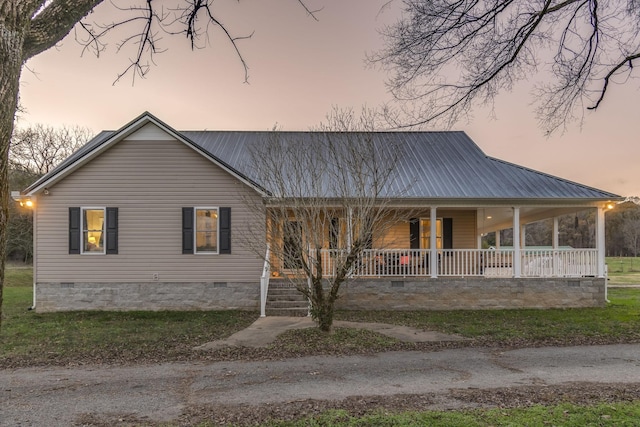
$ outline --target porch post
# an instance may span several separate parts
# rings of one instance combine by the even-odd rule
[[[552,236],[552,248],[554,252],[552,259],[553,275],[557,278],[559,275],[559,261],[558,257],[559,255],[557,251],[559,246],[559,222],[558,217],[553,217]]]
[[[596,222],[596,238],[597,260],[597,274],[599,278],[603,278],[605,275],[605,212],[603,207],[599,206],[597,209]]]
[[[521,274],[521,259],[520,236],[520,211],[519,207],[513,207],[513,243],[514,251],[513,268],[513,272],[514,278],[520,278]]]
[[[430,212],[430,240],[429,263],[429,269],[431,278],[437,278],[438,274],[437,270],[438,268],[438,263],[437,238],[436,234],[437,230],[436,224],[437,220],[437,207],[431,207]]]
[[[501,229],[500,231],[499,229],[495,231],[495,247],[497,251],[498,249],[499,251],[501,242],[500,243]]]

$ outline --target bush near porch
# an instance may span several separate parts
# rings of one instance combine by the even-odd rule
[[[359,311],[338,312],[336,319],[392,323],[461,335],[472,339],[459,343],[431,343],[415,344],[401,343],[369,331],[338,329],[329,336],[314,329],[288,331],[267,349],[227,348],[211,353],[199,353],[192,350],[195,346],[228,336],[252,323],[258,316],[257,312],[230,311],[188,312],[96,312],[36,313],[28,310],[32,295],[30,271],[11,264],[8,269],[3,324],[0,333],[0,368],[23,366],[104,363],[126,364],[181,360],[219,360],[285,357],[313,354],[349,354],[393,350],[430,350],[444,345],[512,347],[640,342],[640,288],[614,288],[609,291],[610,304],[602,308],[529,310],[407,311],[403,312]]]

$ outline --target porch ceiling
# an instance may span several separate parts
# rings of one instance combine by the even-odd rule
[[[513,209],[509,207],[496,207],[494,208],[479,208],[477,211],[477,225],[479,233],[486,233],[498,230],[512,228],[513,224]],[[557,207],[553,208],[547,207],[522,207],[520,210],[520,224],[526,224],[563,215],[576,213],[588,209],[595,209],[587,207]]]

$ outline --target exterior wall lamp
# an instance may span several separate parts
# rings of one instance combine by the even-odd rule
[[[12,191],[11,194],[12,199],[18,203],[23,207],[32,208],[34,207],[34,200],[32,200],[31,196],[25,196],[21,195],[19,191]]]

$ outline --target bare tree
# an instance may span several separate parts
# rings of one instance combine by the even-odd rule
[[[374,133],[372,115],[363,114],[360,118],[351,111],[335,111],[314,132],[300,133],[274,131],[269,139],[252,150],[252,170],[257,182],[264,186],[269,193],[263,204],[252,204],[256,213],[267,221],[257,221],[258,226],[249,232],[254,236],[266,236],[271,245],[271,265],[296,285],[297,289],[310,300],[312,316],[322,331],[330,331],[333,320],[335,303],[339,296],[341,285],[358,276],[358,265],[365,250],[370,249],[376,235],[380,236],[398,221],[398,212],[388,208],[391,202],[390,185],[395,182],[398,163],[402,157],[402,148],[390,133]],[[396,188],[394,195],[402,194],[402,188]],[[249,236],[248,240],[259,240]]]
[[[526,80],[541,68],[549,75],[550,82],[536,88],[535,97],[540,125],[548,134],[564,127],[568,121],[583,117],[585,109],[597,109],[605,98],[612,83],[623,83],[633,76],[634,66],[640,58],[640,5],[637,0],[600,1],[596,0],[403,0],[404,14],[400,22],[385,29],[386,47],[369,59],[374,63],[380,64],[394,75],[387,84],[409,118],[397,126],[415,126],[437,121],[449,125],[469,113],[474,104],[492,103],[498,93],[512,88],[517,81]]]
[[[185,37],[192,42],[192,47],[201,46],[217,29],[234,48],[245,70],[245,80],[247,67],[237,45],[238,39],[224,24],[215,7],[216,3],[212,0],[176,0],[169,8],[159,0],[149,0],[136,3],[127,2],[125,7],[119,8],[113,3],[109,6],[121,10],[120,20],[103,24],[83,20],[103,0],[0,0],[0,91],[0,170],[0,311],[2,306],[2,296],[6,256],[6,233],[9,213],[8,162],[9,142],[13,132],[14,120],[18,104],[19,82],[24,63],[31,58],[49,49],[64,38],[72,29],[77,28],[84,36],[80,36],[87,47],[97,53],[102,52],[107,34],[116,33],[121,39],[118,49],[130,44],[136,51],[131,60],[131,65],[124,72],[131,72],[133,76],[144,76],[153,62],[153,55],[162,51],[162,37],[173,35]],[[312,17],[314,12],[306,8],[302,0],[296,0]]]
[[[91,139],[93,133],[90,129],[76,126],[72,127],[63,126],[58,128],[41,124],[37,124],[28,128],[15,130],[10,143],[9,159],[13,167],[26,170],[37,176],[41,176],[47,173]]]
[[[24,188],[37,178],[47,173],[79,148],[91,138],[92,133],[89,129],[80,127],[55,127],[38,124],[31,127],[22,129],[15,129],[10,145],[9,156],[10,169],[9,174],[9,186],[13,190]],[[29,261],[32,257],[33,251],[33,233],[32,214],[31,209],[11,204],[9,208],[10,213],[7,230],[7,255],[14,258],[18,256],[25,262]]]

